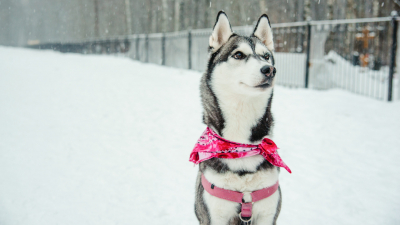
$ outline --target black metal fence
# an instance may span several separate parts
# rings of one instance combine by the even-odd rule
[[[396,48],[399,17],[391,17],[327,21],[315,21],[278,24],[273,24],[276,66],[278,70],[277,83],[284,86],[322,89],[341,88],[359,94],[377,99],[390,101],[400,98],[399,85],[399,72],[395,75]],[[78,43],[41,44],[29,47],[44,49],[52,49],[64,52],[77,52],[87,54],[121,54],[139,61],[180,68],[204,71],[208,58],[208,40],[211,30],[200,30],[184,31],[175,33],[141,34],[102,40],[90,40]],[[249,26],[233,28],[236,33],[250,35],[253,29]]]

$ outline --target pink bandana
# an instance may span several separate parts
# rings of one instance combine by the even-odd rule
[[[241,158],[252,156],[260,154],[269,162],[273,165],[279,167],[284,167],[290,174],[291,172],[288,166],[284,163],[278,154],[276,150],[278,149],[275,143],[271,139],[265,138],[262,141],[259,145],[243,144],[232,142],[221,137],[217,134],[211,129],[207,128],[197,142],[190,156],[189,162],[190,161],[196,164],[209,159],[214,158],[226,158],[230,159]]]

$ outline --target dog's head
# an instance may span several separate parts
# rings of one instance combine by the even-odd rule
[[[211,35],[209,39],[210,58],[209,59],[207,72],[209,81],[213,87],[214,91],[219,92],[215,89],[223,90],[224,93],[228,93],[245,96],[253,96],[265,93],[273,87],[276,70],[274,66],[273,47],[273,38],[271,26],[267,15],[262,15],[259,19],[252,35],[248,37],[233,33],[227,15],[221,11],[219,13]]]

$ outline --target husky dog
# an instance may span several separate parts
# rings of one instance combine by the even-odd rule
[[[253,144],[259,144],[262,139],[266,137],[271,138],[273,123],[271,109],[275,72],[273,52],[273,35],[268,16],[264,14],[260,17],[252,35],[248,37],[233,33],[227,15],[221,11],[218,16],[209,40],[210,57],[208,63],[207,70],[201,80],[201,96],[204,109],[203,116],[203,122],[222,137],[234,142]],[[261,155],[256,155],[250,157],[234,159],[213,158],[200,163],[196,186],[195,213],[201,225],[222,225],[233,224],[237,225],[242,223],[238,215],[241,209],[239,203],[229,201],[210,195],[203,187],[201,183],[201,173],[205,176],[208,181],[218,187],[245,193],[243,198],[246,202],[250,192],[268,187],[278,182],[279,168],[272,165]],[[281,192],[280,188],[273,195],[260,201],[254,203],[251,225],[259,225],[276,224],[277,218],[280,212],[281,204]]]

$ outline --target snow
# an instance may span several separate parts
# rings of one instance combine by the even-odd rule
[[[193,211],[195,178],[198,168],[188,162],[189,154],[196,140],[205,128],[201,121],[201,107],[199,99],[199,81],[201,73],[136,62],[129,59],[109,56],[92,56],[0,47],[0,225],[27,224],[31,225],[62,224],[198,224]],[[293,175],[281,170],[280,181],[283,194],[282,212],[278,220],[279,224],[400,224],[400,168],[399,159],[400,103],[379,101],[340,90],[321,91],[302,89],[288,89],[277,85],[272,109],[275,117],[274,140],[280,148],[281,156],[292,170]]]

